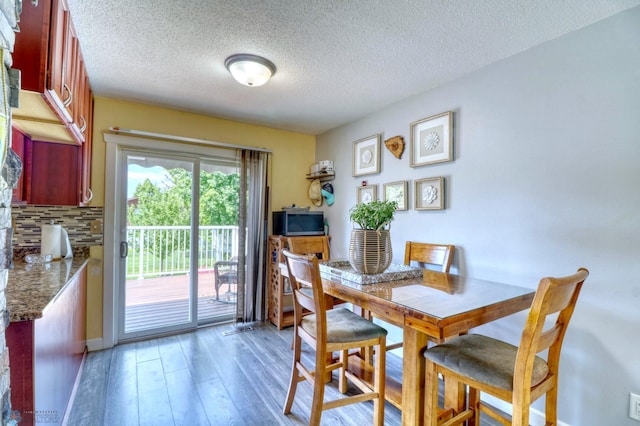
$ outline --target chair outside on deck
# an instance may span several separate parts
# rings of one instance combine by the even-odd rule
[[[557,409],[558,375],[561,346],[581,288],[589,273],[587,269],[580,268],[574,275],[558,278],[542,278],[539,284],[518,347],[499,340],[476,334],[467,334],[425,350],[426,366],[425,407],[425,426],[434,426],[446,421],[446,425],[463,423],[468,419],[470,424],[479,425],[481,411],[505,425],[528,426],[530,404],[545,394],[546,425],[557,425]],[[469,399],[466,410],[456,414],[449,408],[439,412],[438,401],[438,374],[454,379],[469,388]],[[479,399],[482,391],[511,404],[513,412],[511,422]],[[545,318],[558,313],[552,327],[545,328]],[[546,361],[537,354],[548,349]]]
[[[385,345],[387,331],[346,309],[326,309],[325,300],[317,257],[309,255],[298,255],[282,250],[286,262],[294,300],[294,333],[293,362],[289,388],[283,412],[289,415],[294,399],[298,383],[307,380],[314,387],[309,425],[319,425],[322,411],[354,403],[370,400],[374,400],[374,424],[382,426],[384,422],[385,360]],[[375,360],[372,388],[347,370],[349,349],[356,349],[364,346],[378,346],[378,354]],[[324,393],[327,374],[339,368],[339,391],[344,394],[347,390],[347,378],[364,393],[344,397],[324,402]],[[310,369],[301,363],[301,352],[302,340],[315,349],[315,365]],[[330,355],[334,352],[340,352],[340,357],[336,363]],[[303,315],[303,309],[310,311],[311,315]]]
[[[219,291],[221,286],[225,284],[227,285],[227,293],[231,293],[231,285],[236,284],[237,286],[238,277],[237,270],[238,266],[238,262],[232,258],[232,260],[226,261],[218,261],[214,263],[215,283],[216,301],[220,300],[219,299]]]

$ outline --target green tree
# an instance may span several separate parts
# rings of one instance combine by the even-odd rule
[[[192,173],[180,168],[167,170],[163,183],[153,183],[149,178],[140,183],[135,189],[133,198],[129,204],[127,213],[129,226],[187,226],[191,224],[192,178]],[[218,226],[227,225],[237,225],[238,221],[239,201],[239,174],[232,174],[228,175],[220,172],[209,173],[201,170],[200,177],[200,206],[199,221],[200,225]],[[147,250],[160,260],[165,270],[170,268],[165,262],[177,248],[183,247],[180,241],[176,241],[174,233],[172,239],[167,239],[164,233],[147,232],[143,242]]]

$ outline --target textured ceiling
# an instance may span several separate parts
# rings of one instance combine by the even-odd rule
[[[415,94],[437,86],[507,57],[640,4],[640,0],[256,0],[212,0],[194,1],[160,0],[139,1],[133,0],[68,0],[93,90],[96,95],[130,100],[311,134],[318,134],[356,119]],[[265,86],[250,89],[235,82],[224,67],[224,58],[237,53],[250,53],[265,56],[277,65],[277,73]]]

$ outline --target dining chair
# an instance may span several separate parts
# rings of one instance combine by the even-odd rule
[[[350,404],[371,400],[374,404],[374,424],[382,426],[384,422],[385,356],[386,330],[344,308],[327,310],[325,301],[317,256],[298,255],[284,249],[282,253],[285,259],[292,288],[294,303],[294,336],[293,361],[289,388],[283,412],[290,414],[298,383],[307,380],[313,387],[313,394],[309,425],[319,425],[322,411]],[[364,346],[377,346],[379,350],[373,369],[373,386],[369,385],[348,371],[348,350]],[[324,402],[325,380],[335,370],[339,370],[338,391],[344,395],[347,391],[347,378],[363,393],[339,398]],[[301,362],[301,352],[302,340],[315,349],[315,366],[308,368]],[[339,359],[335,360],[330,355],[334,352],[339,352]],[[310,311],[311,315],[303,315],[303,309]]]
[[[454,245],[435,244],[407,241],[405,245],[404,264],[408,266],[413,262],[418,266],[424,268],[429,265],[442,272],[448,273],[451,266],[455,249]],[[388,351],[403,347],[403,341],[386,346]],[[364,310],[363,316],[370,318],[372,314]],[[369,357],[369,355],[364,356]]]
[[[325,235],[326,236],[307,236],[289,237],[287,241],[288,245],[290,251],[297,254],[311,254],[316,255],[320,261],[325,262],[330,259],[330,254],[329,237]]]
[[[405,247],[404,265],[411,265],[411,262],[417,262],[420,267],[427,265],[437,266],[441,273],[442,272],[449,273],[455,250],[455,245],[448,245],[424,243],[407,241]]]
[[[481,411],[505,425],[528,426],[530,404],[545,394],[546,425],[557,425],[557,408],[558,376],[561,346],[581,288],[589,273],[587,269],[581,267],[574,275],[557,278],[546,277],[540,280],[518,346],[513,345],[490,337],[476,334],[468,334],[460,336],[425,350],[426,368],[424,425],[434,426],[443,421],[448,425],[463,423],[468,420],[470,424],[479,425]],[[469,390],[467,408],[456,414],[451,408],[440,411],[438,404],[438,375],[455,380]],[[484,392],[513,405],[511,420],[504,417],[496,410],[481,401],[480,396]],[[545,321],[550,314],[555,320],[552,326],[545,327]],[[548,349],[546,360],[537,354]],[[457,392],[464,394],[463,389]]]

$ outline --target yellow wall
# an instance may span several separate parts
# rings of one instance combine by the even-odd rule
[[[116,127],[202,139],[232,144],[270,149],[272,153],[270,174],[271,202],[272,210],[294,203],[303,206],[311,204],[307,196],[308,181],[304,177],[309,171],[309,166],[315,162],[315,136],[280,130],[228,120],[136,103],[101,97],[95,97],[94,104],[92,170],[92,189],[94,196],[91,206],[104,206],[105,154],[105,143],[102,135],[111,127]],[[96,339],[102,337],[102,286],[95,283],[88,290],[88,322],[87,339]],[[159,141],[159,149],[163,142]]]

